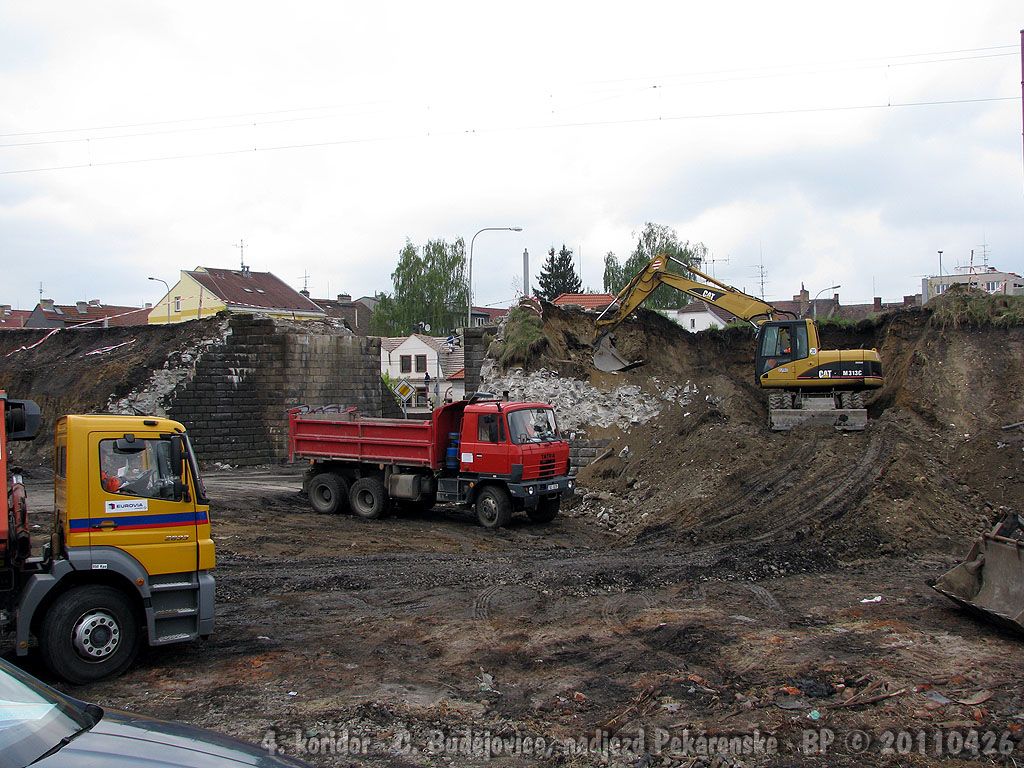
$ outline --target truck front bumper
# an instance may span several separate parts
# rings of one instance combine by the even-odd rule
[[[507,487],[513,499],[521,503],[524,508],[531,509],[536,507],[540,498],[557,495],[563,498],[571,497],[575,491],[576,484],[575,478],[562,476],[533,481],[510,482]]]

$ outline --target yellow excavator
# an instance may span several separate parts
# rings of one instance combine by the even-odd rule
[[[868,422],[863,397],[864,391],[881,387],[883,382],[881,360],[876,350],[822,350],[820,346],[817,326],[812,318],[800,318],[790,312],[778,310],[769,303],[710,277],[693,266],[660,253],[617,294],[616,301],[597,318],[594,344],[594,365],[604,372],[623,371],[644,364],[644,360],[628,361],[615,347],[611,333],[661,285],[667,285],[690,296],[721,308],[756,327],[755,378],[760,387],[768,391],[769,426],[774,430],[785,431],[809,422],[829,423],[841,430],[863,430]],[[670,260],[682,269],[680,274],[667,269]]]

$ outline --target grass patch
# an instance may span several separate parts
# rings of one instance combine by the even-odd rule
[[[492,355],[497,358],[503,367],[514,365],[528,365],[531,360],[546,348],[548,340],[543,331],[543,322],[534,311],[524,307],[515,307],[510,311],[504,327],[504,341],[494,342],[489,350]]]
[[[990,294],[966,285],[954,284],[943,294],[928,303],[928,307],[932,309],[931,322],[944,328],[979,327],[992,325],[999,327],[1011,327],[1024,325],[1024,296],[1013,296],[1001,294]]]

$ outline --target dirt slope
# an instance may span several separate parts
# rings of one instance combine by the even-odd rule
[[[1000,426],[1024,419],[1024,328],[941,329],[931,322],[929,311],[907,311],[849,329],[823,327],[823,344],[828,348],[876,347],[883,359],[887,385],[868,400],[872,421],[866,432],[849,435],[815,427],[784,434],[768,431],[765,399],[752,377],[753,333],[741,328],[690,334],[655,313],[644,312],[617,330],[617,346],[630,359],[647,358],[648,364],[622,374],[603,374],[588,364],[592,316],[545,307],[545,330],[550,342],[535,364],[609,388],[628,381],[656,394],[672,384],[692,382],[704,396],[685,407],[668,404],[657,418],[624,434],[613,431],[612,455],[583,470],[580,482],[591,492],[577,513],[594,515],[629,538],[671,534],[692,542],[735,541],[756,544],[757,555],[739,568],[757,576],[774,568],[803,570],[840,558],[912,550],[963,550],[966,541],[1005,507],[1024,507],[1024,433],[1003,431]]]

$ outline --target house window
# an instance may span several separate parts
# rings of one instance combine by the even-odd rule
[[[181,296],[174,296],[174,312],[181,312]]]
[[[418,373],[427,373],[427,355],[415,355],[415,371]]]
[[[690,318],[690,327],[691,329],[695,329],[696,324],[695,319]]]
[[[411,355],[400,355],[400,373],[411,373],[412,369],[412,360]]]

